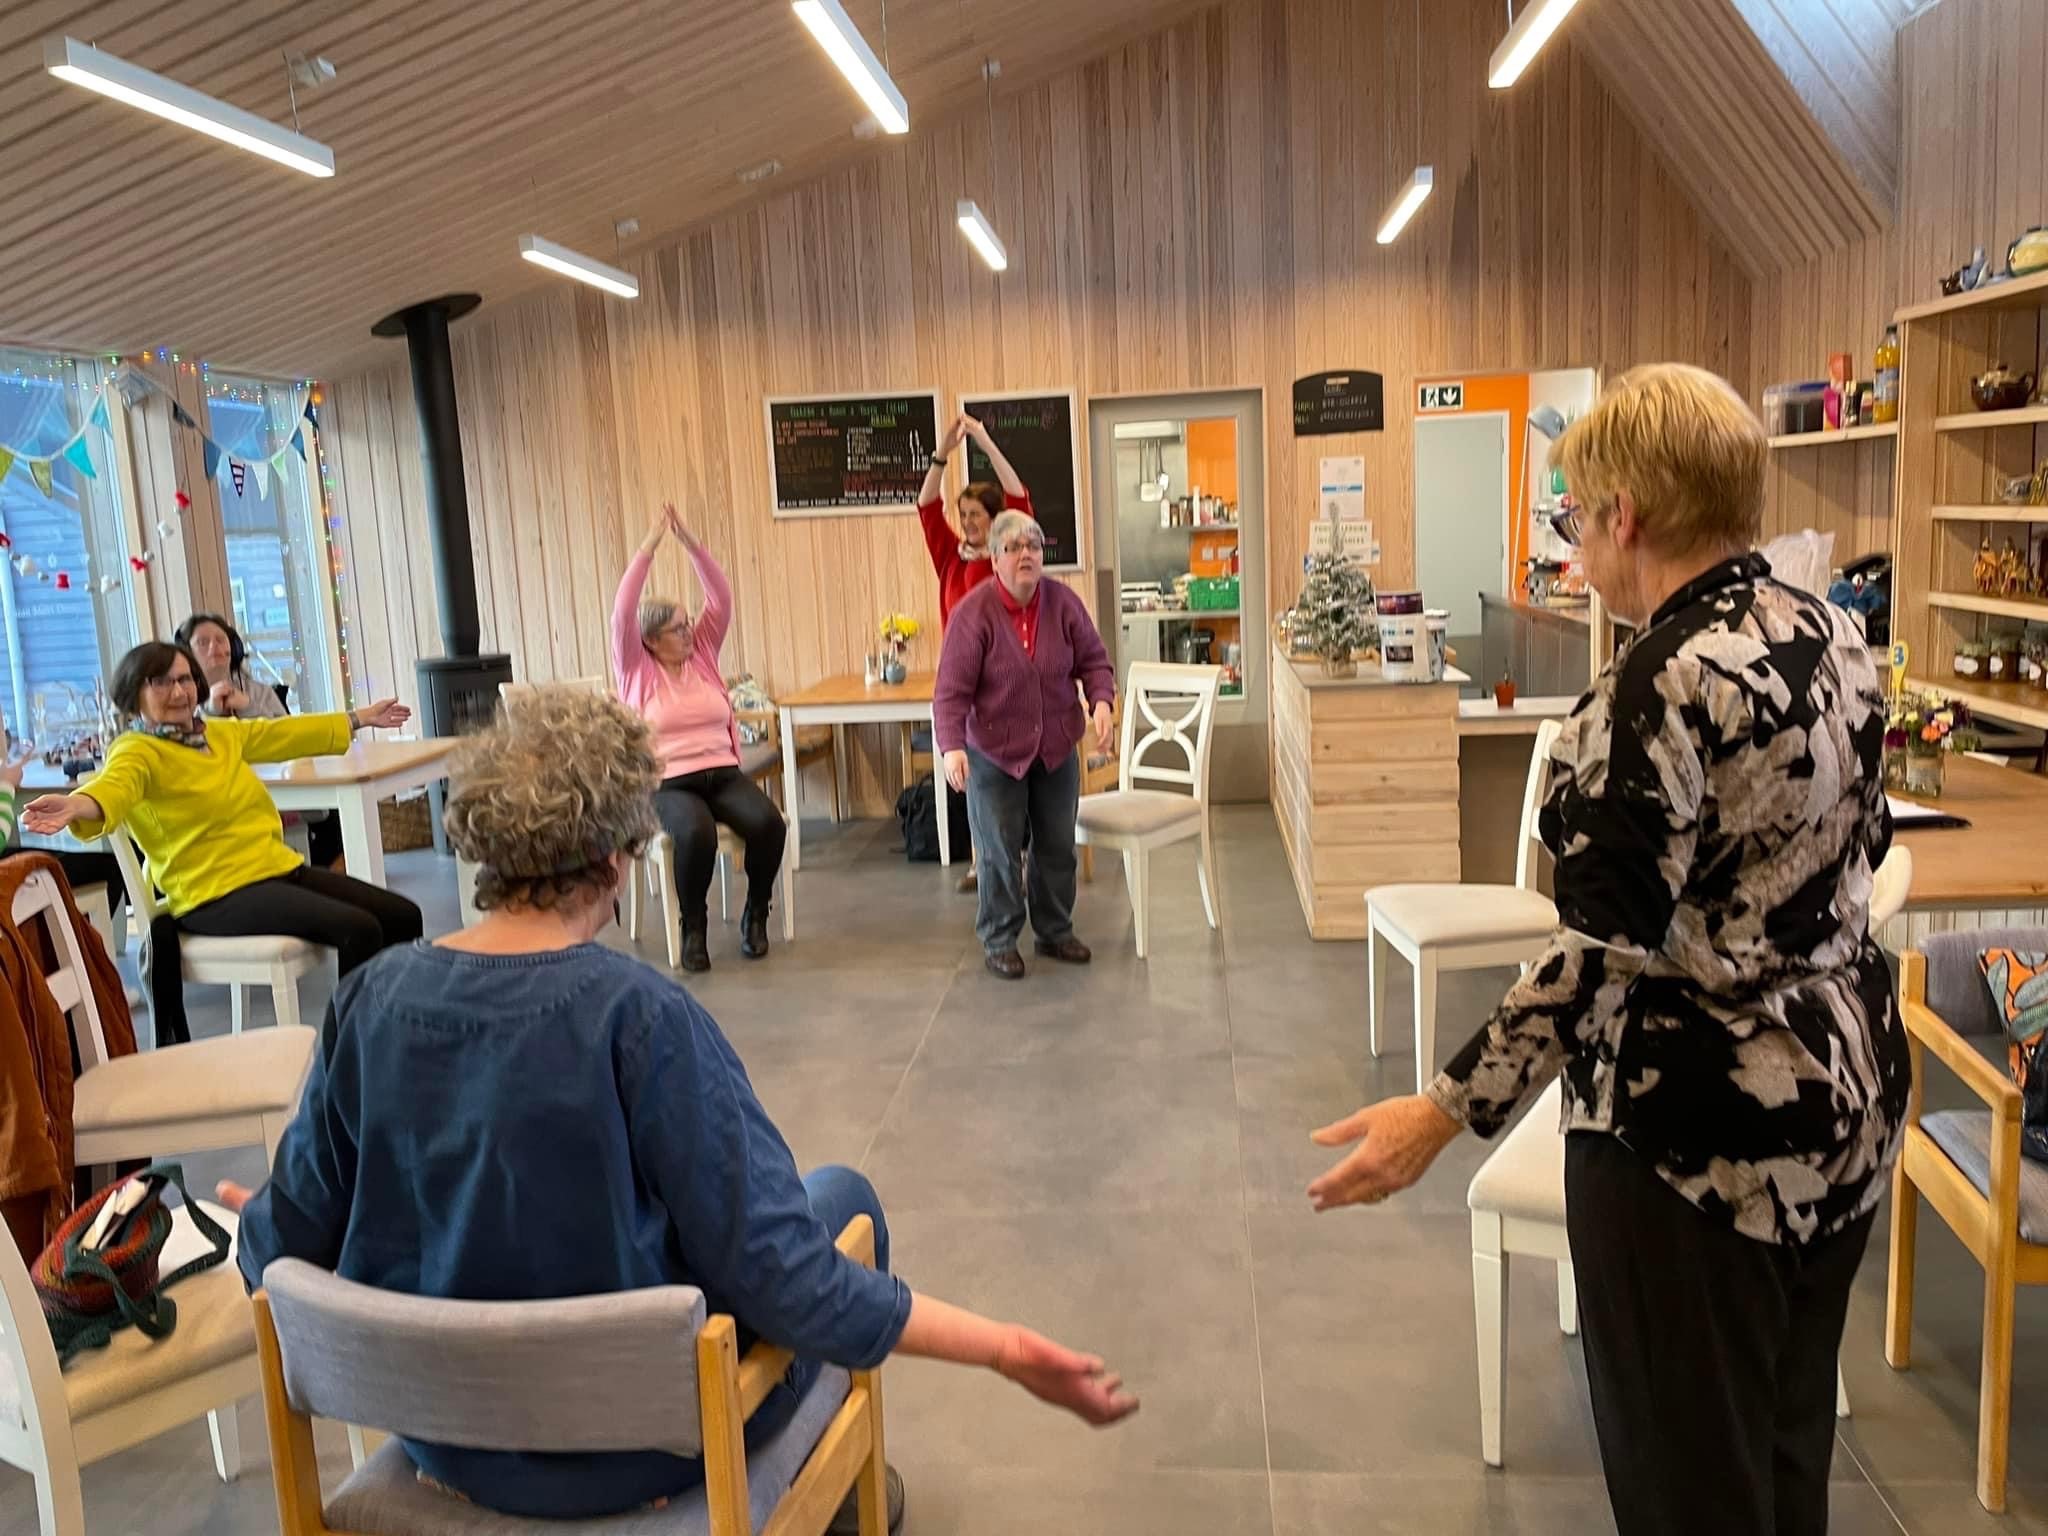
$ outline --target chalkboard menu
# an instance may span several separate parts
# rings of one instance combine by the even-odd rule
[[[1363,369],[1304,376],[1293,385],[1293,422],[1295,436],[1310,436],[1384,430],[1383,376]]]
[[[987,397],[962,397],[960,409],[982,422],[1027,489],[1046,541],[1045,564],[1048,569],[1080,569],[1083,559],[1078,534],[1078,490],[1074,395],[1069,391]],[[967,480],[996,480],[995,469],[972,441],[968,445]]]
[[[938,440],[936,395],[926,391],[866,396],[772,397],[765,401],[775,516],[812,516],[845,512],[888,512],[912,510]]]

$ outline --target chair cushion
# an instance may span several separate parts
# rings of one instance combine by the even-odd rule
[[[74,1424],[238,1359],[248,1360],[253,1392],[256,1350],[252,1310],[231,1243],[226,1261],[178,1283],[168,1293],[178,1306],[175,1328],[167,1338],[153,1342],[133,1326],[116,1332],[106,1347],[80,1352],[65,1368],[62,1379]],[[164,1251],[167,1269],[208,1248],[181,1209],[173,1212],[174,1228]],[[19,1426],[24,1420],[19,1387],[9,1360],[0,1355],[0,1420]],[[237,1216],[209,1202],[199,1203],[234,1239],[238,1227]]]
[[[1081,797],[1078,804],[1077,826],[1090,832],[1112,835],[1145,836],[1184,824],[1191,829],[1199,827],[1203,804],[1191,796],[1156,790],[1113,791]]]
[[[708,1507],[701,1487],[673,1499],[660,1509],[637,1510],[594,1520],[528,1519],[500,1514],[421,1483],[400,1442],[389,1441],[343,1484],[324,1511],[327,1526],[359,1536],[560,1536],[709,1536]],[[752,1529],[761,1530],[851,1390],[849,1374],[841,1368],[826,1365],[782,1432],[748,1457],[748,1484]],[[695,1411],[692,1405],[679,1405],[679,1411]]]
[[[308,1026],[285,1026],[189,1043],[113,1058],[87,1071],[77,1081],[74,1100],[74,1127],[83,1132],[235,1114],[288,1110],[295,1102],[316,1050],[319,1032]]]
[[[1563,1224],[1565,1220],[1565,1138],[1562,1128],[1562,1081],[1555,1079],[1476,1172],[1468,1189],[1468,1208],[1529,1220]]]
[[[1989,1111],[1948,1110],[1924,1115],[1920,1126],[1957,1168],[1978,1190],[1988,1196],[1990,1177],[1990,1141],[1992,1116]],[[2018,1236],[2031,1245],[2048,1243],[2048,1167],[2023,1155],[2019,1162]]]
[[[192,968],[213,963],[220,964],[267,965],[275,961],[301,963],[308,968],[319,963],[326,949],[301,939],[273,935],[217,936],[181,933],[178,940],[181,966],[186,970],[189,980]]]
[[[1541,893],[1504,885],[1435,883],[1385,885],[1367,890],[1364,899],[1379,928],[1398,932],[1418,945],[1470,942],[1495,938],[1544,937],[1556,929],[1558,922],[1555,904]]]

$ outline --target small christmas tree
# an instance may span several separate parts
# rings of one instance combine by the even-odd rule
[[[1375,632],[1374,589],[1370,578],[1356,560],[1343,554],[1312,554],[1297,612],[1297,628],[1305,634],[1313,648],[1325,658],[1326,669],[1338,672],[1350,670],[1355,652],[1365,648]]]

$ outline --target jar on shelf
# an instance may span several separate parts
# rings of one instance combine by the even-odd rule
[[[1993,636],[1988,645],[1986,680],[1998,683],[2013,683],[2020,679],[2020,641],[2017,635]]]
[[[1984,680],[1988,670],[1989,647],[1982,641],[1965,641],[1959,643],[1955,649],[1952,666],[1953,674],[1959,678],[1978,681]]]

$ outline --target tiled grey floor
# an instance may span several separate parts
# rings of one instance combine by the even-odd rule
[[[757,966],[739,961],[733,929],[714,936],[715,970],[692,985],[732,1038],[803,1164],[845,1160],[870,1172],[890,1209],[898,1269],[934,1294],[1028,1323],[1109,1357],[1146,1400],[1137,1419],[1102,1433],[1055,1415],[995,1379],[917,1361],[888,1369],[890,1454],[910,1483],[909,1535],[1374,1536],[1378,1533],[1596,1533],[1610,1530],[1577,1345],[1556,1329],[1554,1273],[1525,1261],[1512,1270],[1505,1472],[1479,1462],[1465,1185],[1488,1148],[1454,1144],[1424,1185],[1380,1210],[1316,1217],[1302,1191],[1331,1156],[1307,1142],[1310,1128],[1415,1080],[1400,977],[1386,1058],[1366,1055],[1362,949],[1308,942],[1268,810],[1245,807],[1219,813],[1224,932],[1206,929],[1188,857],[1165,854],[1155,872],[1154,956],[1138,964],[1117,860],[1083,891],[1077,925],[1098,956],[1087,970],[1040,966],[1019,986],[985,976],[950,872],[904,864],[882,824],[807,828],[798,941]],[[1985,1516],[1973,1496],[1980,1274],[1933,1217],[1923,1220],[1915,1369],[1893,1374],[1881,1358],[1886,1240],[1882,1222],[1858,1284],[1842,1359],[1856,1413],[1837,1441],[1833,1530],[1843,1536],[1992,1531],[2048,1535],[2048,1373],[2028,1369],[2048,1352],[2048,1304],[2022,1294],[2011,1514]],[[203,1426],[172,1433],[86,1472],[92,1536],[249,1536],[276,1531],[260,1414],[243,1409],[246,1472],[233,1488],[213,1479]],[[432,933],[455,922],[452,869],[424,853],[392,860],[393,880],[426,906]],[[1503,976],[1446,979],[1438,1051],[1447,1056],[1500,993]],[[0,1533],[35,1529],[27,1478],[0,1471]],[[260,1176],[259,1158],[194,1159],[196,1177]],[[202,1033],[226,1028],[218,992],[195,998]],[[338,1435],[323,1434],[323,1467],[336,1476],[346,1461]],[[661,942],[649,933],[640,952],[660,964]]]

